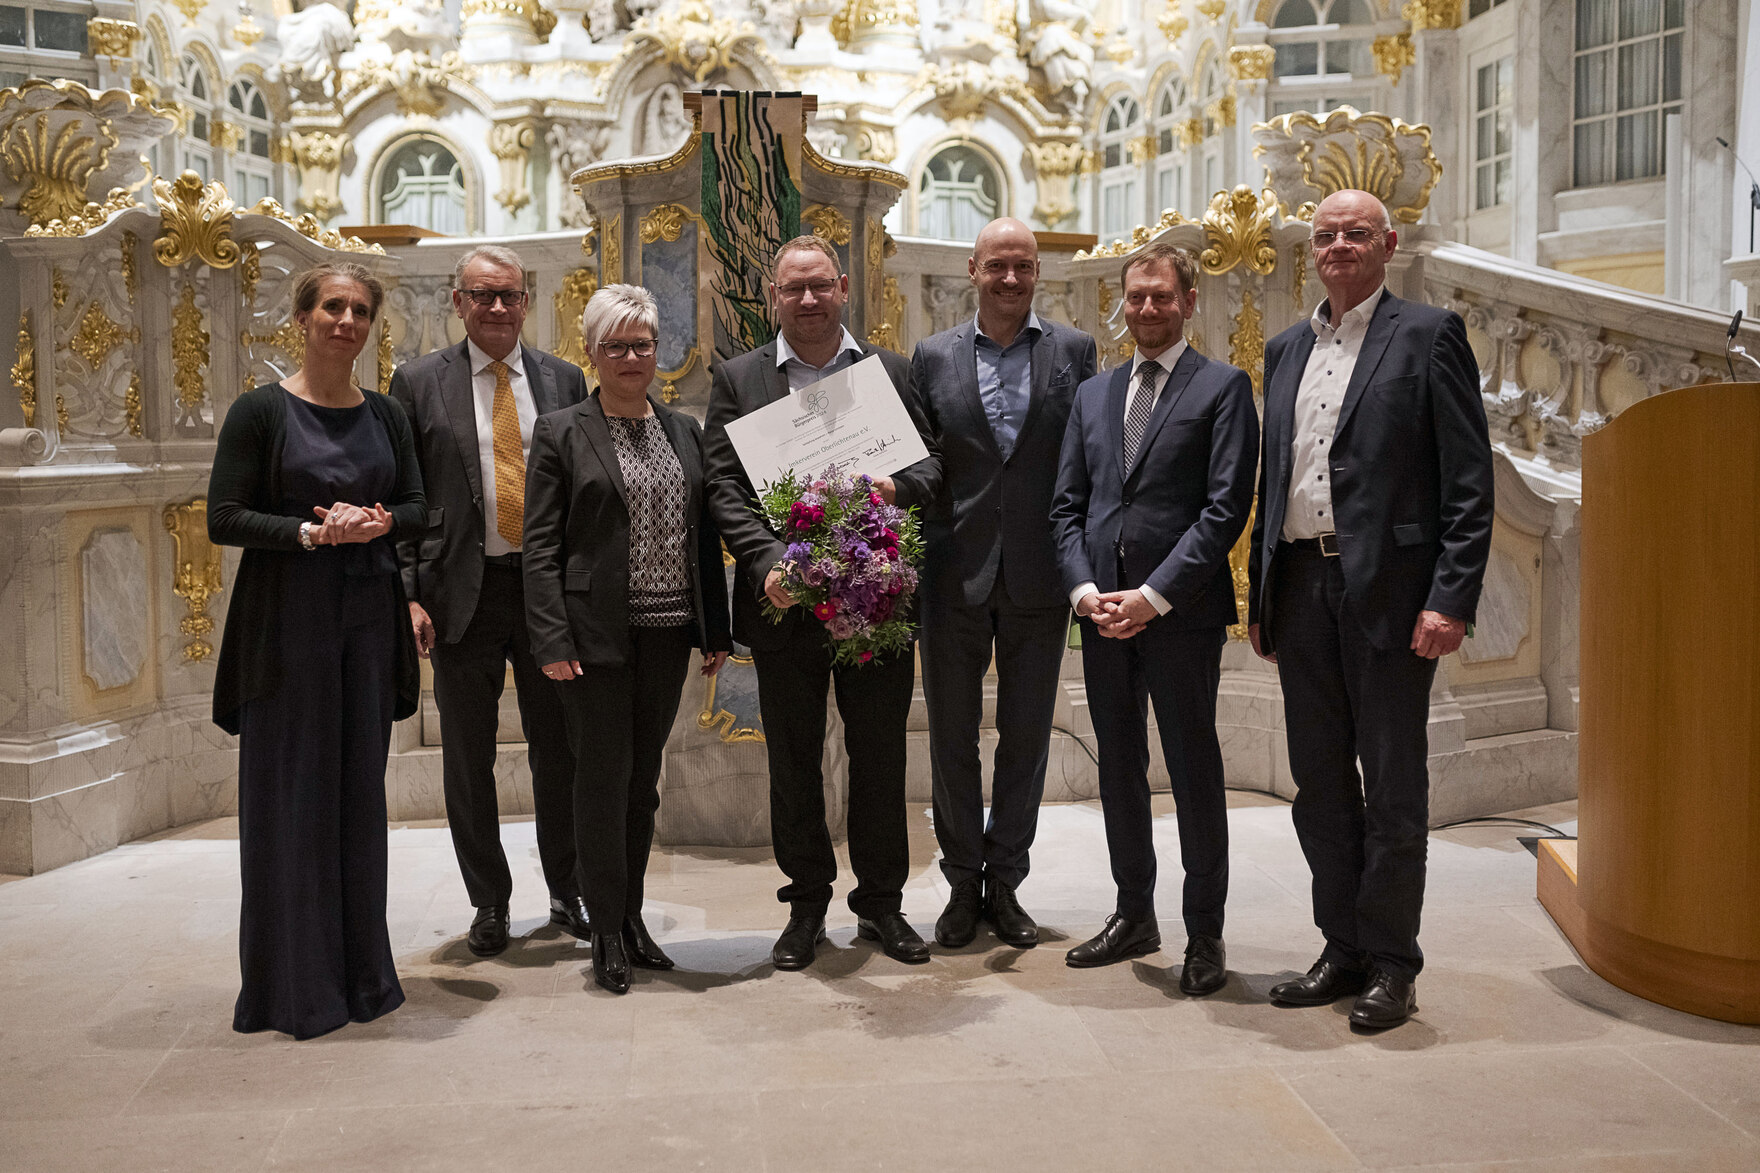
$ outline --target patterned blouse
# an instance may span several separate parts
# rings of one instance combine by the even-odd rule
[[[659,417],[632,418],[607,416],[625,487],[629,518],[629,605],[631,626],[646,627],[682,626],[693,622],[685,517],[687,494],[682,467]]]

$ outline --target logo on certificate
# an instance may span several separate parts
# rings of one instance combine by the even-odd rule
[[[801,402],[806,411],[815,415],[824,415],[830,410],[830,398],[828,392],[824,390],[815,390],[810,388],[801,392]]]

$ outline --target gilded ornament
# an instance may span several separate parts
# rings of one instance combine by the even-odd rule
[[[1064,141],[1029,141],[1026,149],[1033,166],[1038,198],[1031,215],[1053,230],[1060,223],[1079,214],[1075,203],[1074,180],[1088,162],[1088,152],[1081,143]]]
[[[127,431],[131,435],[138,438],[144,435],[142,419],[143,415],[143,401],[140,375],[137,370],[131,374],[124,401]]]
[[[600,270],[602,282],[606,284],[622,283],[623,277],[621,226],[621,214],[610,218],[604,225]]]
[[[701,349],[694,344],[686,353],[679,367],[675,369],[656,371],[657,375],[662,381],[661,396],[662,402],[669,405],[677,403],[681,397],[676,384],[687,375],[701,359]]]
[[[228,269],[241,259],[240,246],[230,237],[234,206],[223,185],[217,181],[204,185],[197,172],[186,170],[174,182],[162,177],[156,178],[152,188],[161,213],[161,234],[154,244],[155,257],[163,267],[175,267],[195,258],[215,269]],[[186,290],[193,300],[193,290],[186,286]]]
[[[1129,140],[1126,145],[1129,162],[1136,163],[1146,162],[1156,157],[1157,151],[1157,143],[1154,134],[1148,134]]]
[[[17,342],[17,358],[10,371],[11,379],[18,394],[25,428],[34,428],[37,399],[37,391],[34,361],[34,340],[30,325],[29,312],[21,312],[20,327]]]
[[[261,274],[260,251],[254,243],[247,243],[242,246],[243,254],[240,269],[241,302],[248,316],[253,308]]]
[[[1251,272],[1268,276],[1276,267],[1277,254],[1271,239],[1272,217],[1278,206],[1276,195],[1269,188],[1257,195],[1244,183],[1229,192],[1217,192],[1201,220],[1207,244],[1198,257],[1203,270],[1212,275],[1222,275],[1244,263]]]
[[[671,243],[679,240],[686,223],[699,218],[682,204],[670,203],[656,206],[640,219],[638,225],[639,240],[644,244],[651,244],[663,241]]]
[[[1307,274],[1307,245],[1299,241],[1293,250],[1294,270],[1291,285],[1294,307],[1298,313],[1305,312],[1305,286]]]
[[[495,194],[495,199],[512,215],[531,202],[531,196],[527,179],[530,151],[536,140],[536,125],[533,120],[525,119],[515,122],[494,124],[490,129],[489,144],[492,152],[500,162],[502,186]]]
[[[206,0],[173,0],[173,4],[183,15],[187,25],[193,25],[196,21],[206,6]]]
[[[132,332],[112,320],[98,301],[94,300],[89,304],[68,344],[71,351],[82,357],[93,372],[97,371],[115,347],[128,340],[138,341],[138,329]]]
[[[1262,396],[1263,360],[1265,341],[1263,330],[1263,316],[1256,304],[1252,289],[1247,289],[1242,292],[1241,308],[1235,319],[1234,328],[1229,335],[1230,353],[1229,363],[1249,374],[1256,399]]]
[[[849,0],[831,20],[831,33],[842,46],[849,47],[872,34],[887,30],[915,29],[920,24],[915,0]]]
[[[132,58],[134,51],[134,45],[142,36],[140,25],[129,21],[101,18],[94,18],[87,21],[88,42],[93,55],[110,57],[114,68],[121,59]]]
[[[0,158],[11,181],[32,186],[15,201],[18,211],[36,225],[46,225],[55,220],[69,220],[81,214],[88,207],[85,193],[92,176],[108,166],[109,153],[120,141],[102,118],[92,118],[93,131],[84,134],[85,118],[73,118],[61,123],[52,133],[50,113],[41,111],[35,118],[21,117],[10,123],[0,141]]]
[[[1348,106],[1338,106],[1320,118],[1309,112],[1286,114],[1253,126],[1255,156],[1264,159],[1267,181],[1276,193],[1285,218],[1305,219],[1300,209],[1342,189],[1363,189],[1379,197],[1399,223],[1417,223],[1443,170],[1431,148],[1431,128],[1376,113],[1361,113]]]
[[[1167,229],[1182,224],[1192,222],[1176,210],[1166,208],[1153,226],[1137,226],[1129,237],[1116,239],[1106,246],[1099,246],[1092,250],[1077,250],[1071,259],[1082,260],[1097,257],[1120,257],[1139,248]]]
[[[1227,8],[1227,0],[1196,0],[1193,7],[1202,15],[1211,22],[1217,22]]]
[[[1205,116],[1218,127],[1226,128],[1234,126],[1237,116],[1237,107],[1236,96],[1231,88],[1205,106]]]
[[[64,307],[71,293],[65,278],[58,267],[52,269],[51,295],[54,306],[58,310]]]
[[[240,345],[248,349],[260,344],[265,344],[280,352],[296,364],[304,364],[305,333],[297,322],[291,318],[269,333],[240,332]],[[247,390],[250,384],[247,378]]]
[[[55,397],[55,413],[57,424],[57,431],[59,435],[65,436],[69,430],[69,417],[64,398],[58,391]]]
[[[294,217],[272,198],[266,197],[248,210],[250,214],[269,216],[288,225],[305,237],[328,248],[342,251],[382,256],[386,255],[383,247],[375,243],[369,243],[356,236],[342,234],[335,230],[326,229],[309,213]]]
[[[87,203],[79,213],[67,219],[53,219],[42,225],[32,224],[25,229],[26,237],[74,237],[86,235],[97,230],[118,212],[138,206],[128,189],[113,188],[105,204]]]
[[[390,384],[395,367],[395,361],[391,335],[391,323],[389,315],[382,313],[379,324],[379,338],[377,352],[377,389],[382,394],[388,394]]]
[[[1228,50],[1228,69],[1231,77],[1238,80],[1260,81],[1269,80],[1273,75],[1275,59],[1275,48],[1268,44],[1236,45]]]
[[[884,279],[882,296],[883,320],[868,333],[869,344],[886,348],[902,354],[904,350],[902,337],[903,321],[906,309],[906,301],[896,277],[888,275]]]
[[[683,167],[701,147],[701,114],[693,114],[693,130],[672,154],[662,159],[637,163],[610,162],[594,164],[577,172],[571,181],[578,189],[583,189],[589,184],[609,179],[629,179],[648,175],[669,173]],[[803,150],[810,150],[810,144],[803,143]]]
[[[1166,0],[1166,5],[1156,22],[1158,27],[1169,42],[1177,41],[1188,30],[1189,22],[1181,8],[1180,0]]]
[[[546,41],[557,24],[557,16],[533,0],[465,0],[460,11],[461,23],[468,25],[481,20],[506,20],[528,26],[540,41]]]
[[[599,280],[592,270],[584,267],[570,271],[563,279],[560,287],[554,295],[556,355],[583,368],[587,361],[581,327],[581,318],[585,305],[599,287]]]
[[[1204,139],[1204,123],[1202,119],[1194,116],[1183,120],[1175,125],[1174,130],[1179,145],[1182,150],[1189,150]]]
[[[909,182],[903,174],[886,167],[863,163],[856,163],[829,159],[818,152],[809,141],[802,139],[802,161],[828,175],[876,181],[903,190]]]
[[[856,133],[857,152],[860,159],[879,164],[891,163],[896,157],[897,153],[895,134],[892,129],[870,126],[861,126]]]
[[[429,55],[399,59],[394,63],[376,60],[366,62],[344,73],[341,100],[352,104],[360,95],[379,90],[389,90],[395,95],[398,112],[404,116],[423,115],[435,118],[442,112],[448,90],[469,84],[477,70],[463,61],[457,51],[451,50],[442,54],[437,62]]]
[[[1136,54],[1135,47],[1126,39],[1121,31],[1111,42],[1107,43],[1104,51],[1106,56],[1116,64],[1123,65],[1131,61]]]
[[[1102,322],[1111,311],[1114,303],[1110,284],[1105,278],[1099,278],[1097,282],[1098,309]]]
[[[264,30],[254,21],[254,14],[247,10],[239,23],[232,28],[231,35],[236,42],[248,49],[253,47],[266,36]]]
[[[880,220],[875,217],[870,217],[867,222],[865,258],[871,278],[883,266],[887,241],[886,234]]]
[[[173,381],[177,391],[177,398],[187,417],[194,417],[198,412],[205,396],[205,383],[203,371],[209,364],[210,335],[203,323],[203,315],[196,303],[196,292],[193,284],[185,282],[172,315],[172,347],[174,371]]]
[[[241,126],[218,119],[212,119],[209,126],[208,143],[217,149],[229,152],[237,152],[244,142],[244,131]]]
[[[700,88],[709,77],[728,69],[737,50],[746,49],[760,55],[765,54],[762,39],[750,21],[739,23],[728,17],[716,17],[708,0],[682,0],[674,11],[639,17],[625,39],[624,54],[654,49],[665,62],[680,71]]]
[[[847,217],[836,207],[823,204],[812,204],[801,211],[801,222],[811,225],[812,234],[833,245],[846,247],[852,239],[853,227]]]
[[[1229,562],[1236,607],[1237,622],[1228,626],[1229,640],[1236,642],[1246,642],[1250,637],[1243,617],[1248,613],[1250,582],[1250,557],[1257,500],[1250,507],[1245,527],[1229,554]]]
[[[1441,29],[1455,29],[1460,27],[1462,22],[1462,0],[1408,0],[1401,9],[1401,16],[1408,21],[1414,30]]]
[[[1396,34],[1377,36],[1372,43],[1372,51],[1376,69],[1381,73],[1389,77],[1394,85],[1399,85],[1404,69],[1415,64],[1416,60],[1415,48],[1410,31],[1402,31]]]
[[[221,548],[209,542],[207,531],[207,499],[198,497],[186,503],[166,505],[162,521],[174,544],[173,594],[186,601],[189,613],[181,621],[180,630],[188,639],[181,653],[185,661],[199,664],[213,654],[214,649],[205,637],[215,630],[215,622],[207,613],[208,604],[223,590],[223,564]]]
[[[120,267],[123,276],[126,295],[131,308],[135,308],[138,292],[138,275],[136,251],[138,247],[138,238],[133,232],[123,232],[120,237],[119,246]]]

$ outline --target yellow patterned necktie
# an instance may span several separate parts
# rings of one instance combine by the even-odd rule
[[[492,419],[497,532],[511,545],[518,546],[522,544],[525,468],[518,413],[510,383],[510,368],[503,362],[493,360],[489,366],[496,380],[492,405]]]

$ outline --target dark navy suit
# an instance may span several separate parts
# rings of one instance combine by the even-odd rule
[[[1188,936],[1221,937],[1228,878],[1228,839],[1222,758],[1214,723],[1225,627],[1238,621],[1228,554],[1248,523],[1259,433],[1250,380],[1244,372],[1186,349],[1174,364],[1152,411],[1135,460],[1124,467],[1123,432],[1130,363],[1088,380],[1078,389],[1066,433],[1051,517],[1065,591],[1091,581],[1103,592],[1151,586],[1171,607],[1131,639],[1104,638],[1090,619],[1081,620],[1088,701],[1099,745],[1099,784],[1120,916],[1130,920],[1154,920],[1155,857],[1148,786],[1147,704],[1152,698],[1177,808],[1184,872],[1183,915]]]

